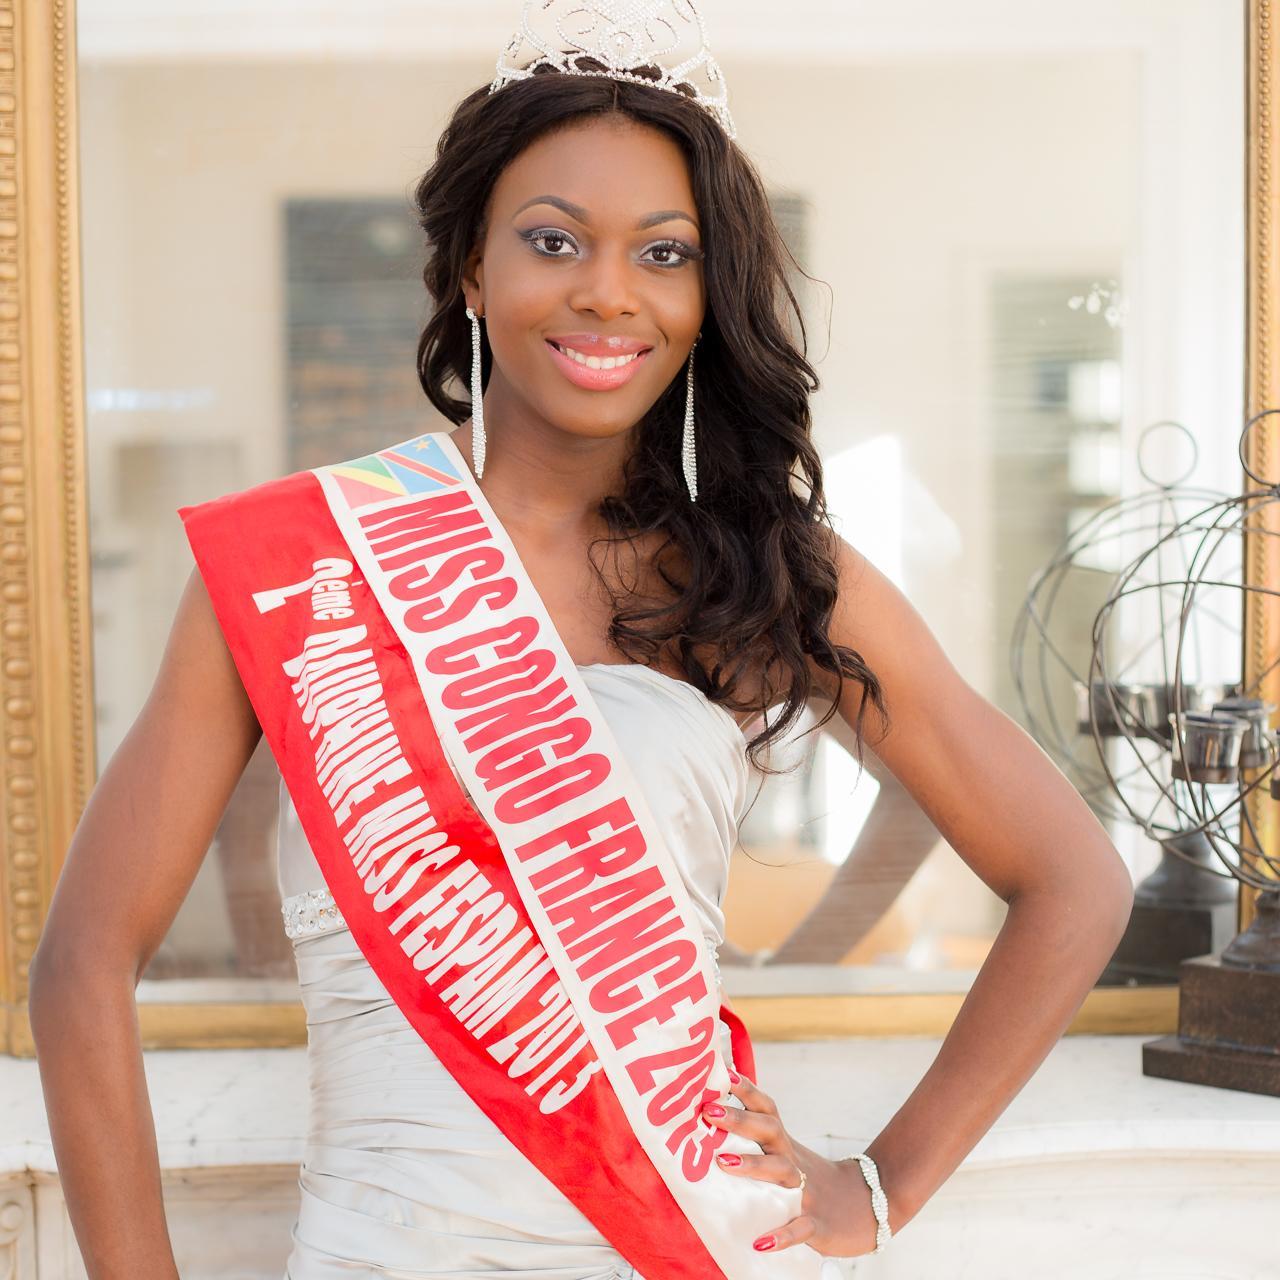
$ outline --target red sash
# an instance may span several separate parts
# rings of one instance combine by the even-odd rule
[[[745,1028],[721,1003],[691,902],[630,769],[503,531],[447,433],[430,433],[347,464],[299,472],[179,512],[221,628],[322,873],[354,940],[398,1007],[466,1092],[648,1280],[814,1280],[823,1261],[808,1245],[761,1256],[750,1241],[799,1212],[797,1192],[720,1171],[714,1152],[760,1148],[701,1121],[700,1106],[728,1090],[716,1015],[732,1027],[736,1062],[755,1077]]]

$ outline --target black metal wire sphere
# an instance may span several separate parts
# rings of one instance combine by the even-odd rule
[[[1048,564],[1033,577],[1011,634],[1010,659],[1012,679],[1027,728],[1102,818],[1128,823],[1132,817],[1117,795],[1091,727],[1099,698],[1089,695],[1092,658],[1092,629],[1074,640],[1070,633],[1071,602],[1084,595],[1091,610],[1108,597],[1115,583],[1128,568],[1135,548],[1144,548],[1159,540],[1190,514],[1225,496],[1214,490],[1187,487],[1181,483],[1195,467],[1195,441],[1181,424],[1164,421],[1147,426],[1138,443],[1138,467],[1151,489],[1101,506],[1062,542]],[[1157,431],[1172,429],[1183,434],[1191,456],[1179,475],[1160,481],[1144,453]],[[1061,705],[1064,692],[1074,691],[1075,706],[1068,713]]]
[[[1238,678],[1243,592],[1279,593],[1243,582],[1243,534],[1246,529],[1270,534],[1259,514],[1280,500],[1280,488],[1251,473],[1246,462],[1248,434],[1270,410],[1248,423],[1238,447],[1246,472],[1259,487],[1236,497],[1181,483],[1194,467],[1194,441],[1178,423],[1152,423],[1139,440],[1139,468],[1152,489],[1101,508],[1065,541],[1045,569],[1033,578],[1010,643],[1013,678],[1029,729],[1103,819],[1134,824],[1172,855],[1215,875],[1229,876],[1262,890],[1275,889],[1276,880],[1257,868],[1260,863],[1276,872],[1280,863],[1262,852],[1246,799],[1276,773],[1277,744],[1267,725],[1272,708],[1256,700],[1254,688],[1242,688]],[[1086,670],[1080,672],[1055,629],[1055,608],[1080,574],[1106,587],[1092,624]],[[1172,427],[1185,433],[1192,446],[1192,463],[1171,482],[1156,481],[1140,453],[1154,430]],[[1202,832],[1225,869],[1208,868],[1178,848],[1178,839]],[[1054,704],[1065,677],[1077,693],[1077,712],[1068,722]]]
[[[1170,491],[1123,499],[1098,510],[1065,541],[1048,565],[1033,578],[1011,636],[1011,663],[1014,683],[1029,731],[1098,811],[1124,821],[1129,816],[1118,803],[1107,771],[1102,768],[1093,738],[1080,732],[1091,724],[1077,712],[1065,719],[1053,685],[1067,683],[1078,691],[1090,687],[1091,650],[1074,657],[1055,628],[1059,603],[1071,593],[1071,580],[1082,578],[1098,582],[1107,595],[1130,566],[1120,559],[1111,569],[1091,562],[1146,535],[1160,537],[1181,523],[1188,505],[1199,511],[1214,495],[1207,491]],[[1098,698],[1094,696],[1087,716],[1097,711]]]
[[[1253,417],[1240,438],[1239,455],[1247,475],[1258,487],[1235,496],[1223,496],[1183,516],[1135,558],[1116,579],[1095,619],[1089,683],[1104,694],[1089,721],[1099,764],[1130,819],[1152,838],[1204,834],[1228,875],[1260,891],[1275,890],[1280,861],[1264,853],[1247,800],[1260,787],[1269,789],[1277,764],[1277,742],[1268,724],[1275,707],[1257,697],[1261,682],[1280,659],[1275,659],[1247,686],[1239,679],[1217,691],[1193,645],[1196,629],[1217,630],[1228,640],[1238,666],[1245,595],[1277,596],[1278,590],[1244,581],[1244,534],[1272,537],[1280,488],[1251,472],[1246,460],[1248,435],[1273,409]],[[1162,725],[1141,714],[1143,705],[1126,696],[1112,656],[1118,648],[1114,634],[1123,610],[1135,604],[1154,606],[1161,619],[1161,647],[1170,658],[1167,705]],[[1124,762],[1113,770],[1104,743],[1107,737],[1122,747]],[[1191,862],[1175,845],[1165,843],[1166,852]],[[1150,808],[1145,802],[1154,788],[1159,802]],[[1142,744],[1164,744],[1159,754]],[[1183,567],[1170,573],[1170,563]]]

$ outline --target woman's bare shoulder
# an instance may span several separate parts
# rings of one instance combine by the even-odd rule
[[[217,618],[204,581],[198,569],[192,567],[177,606],[152,694],[175,693],[215,715],[221,726],[256,740],[261,731]]]
[[[894,718],[923,714],[967,686],[924,619],[902,590],[860,550],[837,534],[832,537],[832,558],[837,570],[837,596],[827,632],[832,642],[855,651],[878,682],[888,714],[875,725],[870,744],[893,731]],[[846,679],[841,696],[841,716],[850,723],[862,701],[862,684]],[[829,672],[819,672],[822,688],[834,691],[835,679]]]

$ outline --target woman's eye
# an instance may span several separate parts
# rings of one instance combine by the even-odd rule
[[[568,258],[579,255],[578,245],[568,233],[552,228],[541,228],[519,233],[539,256]],[[647,246],[642,255],[643,259],[655,265],[671,268],[682,266],[686,262],[703,257],[702,251],[693,246],[677,240],[665,240]]]
[[[678,241],[663,241],[650,246],[645,253],[655,255],[652,259],[657,265],[666,266],[678,266],[686,262],[702,256],[701,252],[690,246]]]
[[[535,251],[543,256],[556,257],[572,256],[563,251],[565,245],[573,248],[573,240],[565,233],[548,229],[543,229],[530,232],[524,234],[524,238],[535,247]]]

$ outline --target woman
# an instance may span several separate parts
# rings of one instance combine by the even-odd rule
[[[866,1254],[912,1219],[1016,1094],[1064,1030],[1120,938],[1132,902],[1128,873],[1088,808],[1028,736],[963,682],[911,605],[828,524],[807,401],[817,379],[795,341],[780,236],[722,102],[670,77],[660,57],[621,62],[598,40],[568,59],[513,70],[459,104],[416,198],[431,250],[425,277],[436,308],[419,345],[422,386],[455,428],[182,512],[197,557],[150,700],[102,775],[75,835],[33,968],[31,1012],[63,1189],[90,1276],[177,1275],[166,1231],[132,992],[189,887],[237,778],[264,733],[283,769],[280,884],[308,1015],[312,1113],[289,1275],[299,1280],[345,1275],[551,1278],[818,1275],[810,1260]],[[749,1045],[722,1004],[714,1044],[697,1038],[720,994],[702,986],[724,925],[719,907],[748,772],[813,699],[864,741],[1010,912],[932,1068],[864,1154],[831,1161],[792,1139],[781,1106],[749,1078]],[[609,969],[588,944],[616,924],[609,898],[592,888],[567,899],[583,868],[552,860],[568,824],[531,829],[508,772],[549,758],[536,664],[565,693],[575,730],[627,804],[610,849],[592,826],[594,886],[617,858],[636,859],[675,906],[653,955],[689,960],[679,995],[654,1012],[664,977],[622,960]],[[380,693],[360,733],[398,733],[394,772],[419,777],[430,803],[420,831],[452,841],[373,845],[375,788],[342,775],[354,747],[330,733],[333,682],[353,673]],[[502,935],[535,949],[547,1018],[523,1040],[517,1000],[466,1003],[443,974],[462,952]],[[524,756],[499,755],[504,733],[463,693],[510,669],[508,700],[527,709]],[[504,592],[482,632],[448,586],[450,555],[469,555],[475,586],[500,563]],[[554,1017],[582,1033],[534,1081],[516,1069]],[[649,1047],[706,1048],[692,1075]]]

